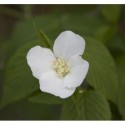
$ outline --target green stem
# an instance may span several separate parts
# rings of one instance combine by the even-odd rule
[[[28,20],[31,19],[32,15],[31,11],[32,13],[32,5],[23,5],[24,17],[24,18]]]

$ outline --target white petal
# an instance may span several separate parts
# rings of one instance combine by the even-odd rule
[[[28,53],[27,56],[27,61],[31,69],[34,76],[39,79],[40,76],[45,72],[50,69],[55,59],[55,57],[51,50],[46,48],[43,48],[39,46],[34,46],[36,47],[31,48]]]
[[[51,70],[47,72],[40,77],[40,87],[41,91],[46,92],[52,94],[56,96],[59,96],[61,98],[66,98],[70,96],[74,93],[75,89],[76,88],[71,89],[65,88],[64,83],[64,79],[60,78],[56,75],[55,71]]]
[[[69,88],[80,86],[85,78],[89,68],[89,66],[88,62],[84,60],[79,56],[74,56],[70,58],[68,62],[68,63],[70,67],[70,73],[65,77],[64,82],[65,86]]]
[[[85,47],[85,40],[80,36],[70,31],[65,31],[63,32],[56,38],[53,49],[54,53],[56,56],[56,57],[60,58],[59,57],[67,60],[68,59],[72,56],[75,55],[82,55],[84,51]]]

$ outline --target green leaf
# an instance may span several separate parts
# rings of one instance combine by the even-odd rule
[[[15,54],[10,60],[6,68],[5,76],[4,87],[2,99],[0,104],[0,108],[1,108],[11,103],[22,99],[28,96],[33,92],[38,89],[38,80],[33,77],[30,69],[27,63],[26,58],[27,52],[33,47],[37,45],[41,45],[42,47],[42,42],[36,41],[34,42],[32,42],[19,49]]]
[[[31,101],[36,103],[45,104],[59,104],[63,103],[64,100],[60,98],[50,94],[46,93],[44,93],[40,91],[40,93],[39,91],[36,95],[35,93],[35,96],[32,96],[28,99]]]
[[[121,114],[124,120],[125,120],[125,81],[124,84],[121,85],[120,90],[119,99],[119,103],[118,107]]]
[[[35,29],[33,23],[34,22],[39,25],[39,29],[42,29],[46,34],[47,32],[47,34],[49,38],[53,38],[54,36],[54,39],[56,35],[52,35],[56,33],[55,30],[58,26],[58,24],[54,17],[50,15],[49,16],[47,15],[48,16],[37,17],[33,17],[33,19],[32,20],[22,21],[17,23],[13,32],[11,36],[10,41],[11,45],[9,49],[9,56],[12,56],[15,52],[16,51],[22,46],[29,42],[36,40],[38,37]],[[42,44],[45,46],[46,46],[46,43]],[[51,24],[50,22],[51,19]]]
[[[37,34],[34,28],[33,23],[34,22],[39,26],[39,30],[40,29],[47,34],[47,35],[51,41],[51,43],[52,45],[54,41],[60,32],[67,30],[73,30],[71,31],[76,32],[79,34],[89,35],[93,36],[93,33],[94,35],[96,29],[97,29],[102,25],[104,24],[103,20],[100,20],[100,18],[93,16],[83,15],[83,13],[75,14],[70,13],[72,14],[65,13],[61,15],[60,14],[52,13],[53,14],[48,14],[40,16],[34,17],[30,20],[18,22],[15,27],[14,32],[13,32],[10,40],[11,44],[11,46],[9,52],[11,56],[18,48],[19,48],[27,42],[29,42],[37,39]],[[38,31],[40,36],[41,33]]]
[[[104,21],[99,18],[100,17],[90,15],[88,14],[89,15],[85,14],[87,15],[79,14],[73,14],[67,15],[69,14],[63,14],[65,15],[61,15],[60,20],[62,30],[66,30],[68,29],[75,32],[79,34],[83,34],[85,36],[94,36],[95,31],[101,26],[105,24]]]
[[[119,5],[104,5],[102,6],[101,7],[101,11],[106,20],[112,23],[116,23],[118,20],[120,16],[121,8],[121,6]]]
[[[2,110],[0,110],[0,120],[55,120],[59,119],[60,109],[60,105],[49,105],[34,103],[27,101],[29,100],[24,99],[20,101],[13,104]]]
[[[116,27],[105,25],[100,27],[96,30],[95,34],[95,38],[99,40],[105,44],[109,42],[114,36],[115,35],[117,30]]]
[[[122,114],[124,120],[125,118],[125,56],[123,55],[119,57],[117,63],[119,73],[120,85],[119,101],[119,105],[118,106],[121,114]]]
[[[113,37],[112,41],[108,44],[108,47],[112,53],[112,54],[114,57],[119,55],[121,53],[125,53],[125,44],[124,39],[120,33],[118,33]]]
[[[8,50],[9,44],[5,41],[3,42],[1,42],[0,45],[0,77],[3,76],[3,73],[5,65],[7,58],[8,54]]]
[[[4,65],[4,61],[5,61],[7,56],[9,44],[8,43],[4,41],[5,42],[1,42],[0,45],[0,70],[3,69]]]
[[[66,120],[107,120],[111,119],[111,117],[110,108],[108,103],[105,97],[101,94],[95,91],[88,91],[81,94],[80,92],[76,99],[75,101],[74,101],[70,99],[64,103],[61,116],[61,119]]]
[[[48,47],[50,48],[51,46],[50,40],[48,38],[45,34],[46,33],[42,32],[36,24],[34,24],[35,27],[37,32],[40,39],[40,40],[46,42],[44,44]]]
[[[115,103],[117,103],[118,99],[118,93],[119,89],[118,76],[117,77],[116,69],[114,61],[112,57],[106,48],[102,43],[97,41],[97,40],[90,38],[86,38],[86,49],[84,54],[82,55],[84,56],[83,58],[89,62],[89,71],[86,78],[87,82],[97,90],[102,93],[109,99]]]

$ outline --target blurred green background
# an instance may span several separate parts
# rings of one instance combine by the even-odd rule
[[[96,39],[101,41],[107,48],[109,50],[115,61],[119,76],[120,82],[120,97],[121,103],[117,106],[111,103],[110,104],[112,112],[112,119],[117,120],[125,119],[125,109],[121,108],[125,103],[124,99],[125,85],[125,76],[124,78],[125,72],[125,5],[0,5],[0,97],[2,97],[4,81],[4,74],[6,69],[6,65],[13,54],[22,46],[28,42],[36,40],[37,36],[33,23],[34,21],[38,25],[43,32],[45,32],[52,42],[54,42],[54,40],[59,33],[67,29],[77,33],[83,36],[90,36]],[[54,105],[34,103],[31,102],[26,99],[21,100],[23,101],[19,101],[13,104],[11,104],[0,110],[0,120],[56,120],[60,120],[60,114],[62,107],[61,105]]]

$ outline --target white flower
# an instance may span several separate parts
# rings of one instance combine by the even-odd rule
[[[66,98],[72,95],[75,91],[76,87],[80,86],[85,78],[88,71],[89,66],[88,62],[82,59],[81,55],[83,54],[85,47],[85,43],[84,39],[80,36],[70,31],[64,31],[59,35],[55,41],[53,48],[53,52],[49,49],[47,48],[43,48],[39,46],[36,46],[30,49],[27,55],[27,60],[28,64],[32,70],[33,76],[39,79],[40,87],[41,91],[53,94],[53,95],[58,96],[61,98]]]

